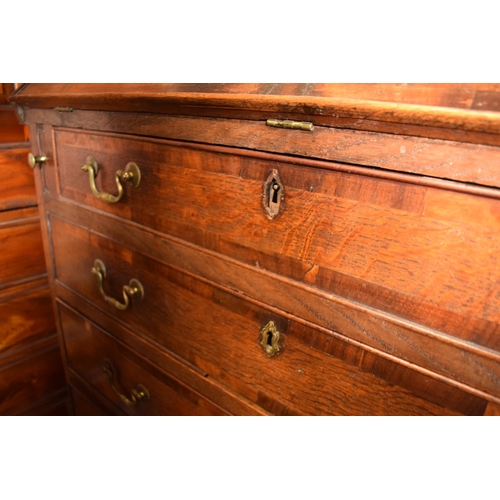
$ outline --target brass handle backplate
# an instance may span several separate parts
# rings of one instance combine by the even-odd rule
[[[109,360],[105,359],[103,364],[102,369],[108,376],[110,385],[113,391],[119,396],[120,400],[128,406],[134,406],[138,403],[142,401],[146,401],[150,399],[149,392],[143,385],[139,384],[133,389],[132,389],[130,397],[128,397],[115,387],[115,371],[112,364]]]
[[[123,291],[123,303],[114,298],[107,295],[106,294],[103,289],[103,282],[106,276],[106,268],[104,264],[100,259],[95,259],[94,266],[91,270],[92,274],[97,276],[100,292],[105,301],[120,310],[126,310],[129,306],[131,298],[138,301],[142,300],[144,296],[144,290],[141,284],[138,280],[134,279],[130,280],[129,285],[124,285],[122,289]]]
[[[280,347],[279,343],[280,339],[280,334],[278,331],[274,322],[270,321],[260,330],[261,338],[260,344],[268,357],[273,357],[276,353],[280,351]]]
[[[37,164],[46,162],[48,159],[48,157],[44,155],[36,156],[32,153],[30,152],[28,155],[28,161],[29,165],[31,168],[35,168]]]
[[[140,184],[141,176],[140,169],[135,163],[131,162],[126,165],[125,170],[118,170],[115,175],[115,180],[117,185],[118,191],[117,195],[99,192],[96,185],[96,178],[99,170],[97,162],[93,156],[88,156],[85,161],[85,163],[82,167],[83,171],[88,172],[89,176],[89,182],[92,193],[97,197],[108,203],[115,203],[121,200],[125,191],[121,182],[128,182],[135,188]]]

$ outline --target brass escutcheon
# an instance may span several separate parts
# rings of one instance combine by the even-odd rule
[[[274,169],[269,173],[268,177],[264,183],[263,190],[263,206],[269,219],[272,219],[278,215],[281,209],[285,196],[283,183],[280,178],[278,170]]]
[[[273,357],[276,353],[280,351],[279,341],[280,339],[280,334],[277,330],[275,323],[271,321],[262,328],[260,332],[261,338],[260,344],[268,357]]]

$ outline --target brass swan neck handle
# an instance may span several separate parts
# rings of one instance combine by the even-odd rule
[[[106,302],[120,310],[125,310],[129,307],[131,298],[132,298],[138,301],[142,300],[144,296],[144,290],[140,282],[135,279],[130,280],[129,285],[125,285],[122,287],[123,297],[123,303],[116,299],[107,295],[104,291],[103,286],[103,282],[106,276],[106,268],[102,260],[96,259],[94,263],[94,267],[90,270],[98,279],[99,290],[101,295],[105,300]]]
[[[128,182],[135,188],[140,184],[141,176],[140,169],[135,163],[131,162],[126,165],[125,170],[118,170],[115,175],[115,179],[118,190],[118,194],[114,195],[107,193],[102,193],[97,189],[96,180],[99,168],[97,162],[93,156],[87,156],[85,163],[82,167],[83,172],[88,172],[90,188],[93,194],[98,198],[109,203],[116,203],[122,199],[124,192],[122,182]]]
[[[115,385],[115,372],[114,368],[112,364],[108,359],[104,359],[102,369],[108,376],[110,385],[113,391],[119,396],[120,400],[128,406],[134,406],[138,403],[142,401],[146,401],[150,399],[149,392],[143,385],[139,384],[131,391],[130,397],[128,397],[119,390]]]

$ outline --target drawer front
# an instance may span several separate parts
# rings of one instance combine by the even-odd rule
[[[367,372],[362,367],[371,356],[357,348],[345,346],[324,333],[317,332],[241,298],[132,251],[107,239],[51,216],[58,280],[139,334],[152,340],[180,356],[207,374],[273,414],[450,414],[466,411],[462,401],[452,408],[447,407],[455,397],[448,394],[444,383],[437,390],[435,382],[429,378],[407,387],[407,382],[422,377],[410,371],[400,379],[402,386],[389,382],[369,372],[377,363],[367,365]],[[95,257],[110,265],[104,285],[108,294],[120,299],[123,284],[138,279],[144,288],[144,298],[139,301],[132,300],[125,311],[105,302],[98,289],[98,281],[91,271]],[[260,343],[268,331],[264,329],[272,320],[281,337],[280,351],[269,358]],[[104,381],[101,357],[93,363],[92,373],[85,378]],[[137,377],[128,381],[128,387],[141,382]],[[83,357],[80,353],[73,362],[80,363]],[[71,365],[72,347],[67,345]],[[432,391],[422,391],[423,387],[433,387]],[[88,368],[78,368],[82,372]]]
[[[75,312],[59,304],[58,308],[61,322],[68,362],[68,367],[129,415],[225,415],[224,411],[211,403],[176,380],[164,374],[145,361],[141,359],[120,343]]]
[[[39,341],[45,340],[54,334],[56,329],[50,293],[46,277],[14,287],[10,287],[0,290],[0,356],[8,355]]]
[[[27,156],[30,150],[27,148],[5,149],[0,149],[0,171],[2,174],[2,180],[0,183],[0,211],[8,210],[37,205],[36,195],[32,169],[28,167]]]
[[[93,399],[86,396],[81,391],[70,385],[69,389],[73,405],[73,411],[75,416],[107,416],[116,415],[116,409],[111,409],[108,404],[105,409],[100,406]]]
[[[496,285],[500,279],[500,200],[433,186],[409,183],[406,177],[372,177],[374,171],[343,167],[339,165],[290,159],[271,160],[264,155],[236,154],[227,149],[183,145],[173,142],[59,130],[55,133],[61,195],[258,267],[492,349],[500,350],[500,297]],[[97,182],[100,191],[116,194],[115,172],[133,161],[141,168],[141,182],[137,189],[125,184],[123,200],[111,205],[91,194],[88,175],[80,169],[88,154],[93,154],[100,166]],[[280,184],[279,207],[277,215],[271,219],[265,209],[270,203],[266,198],[265,184],[272,172],[277,172]]]
[[[10,283],[21,282],[30,278],[46,274],[46,268],[39,217],[37,207],[22,209],[18,215],[16,211],[0,212],[0,288]]]
[[[60,350],[56,344],[44,350],[36,352],[30,356],[24,355],[21,359],[9,364],[0,367],[0,415],[16,414],[23,410],[31,407],[44,399],[58,393],[60,397],[64,386],[64,374],[60,358]]]

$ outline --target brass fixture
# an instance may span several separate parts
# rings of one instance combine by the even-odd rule
[[[44,155],[36,156],[32,153],[30,152],[28,155],[28,162],[30,167],[33,168],[39,163],[43,163],[47,161],[48,157]]]
[[[118,194],[114,195],[106,193],[102,193],[97,189],[95,180],[98,173],[98,164],[94,157],[89,155],[84,162],[86,163],[82,166],[82,170],[89,173],[89,182],[91,190],[95,196],[109,203],[115,203],[121,200],[124,193],[122,182],[128,182],[135,188],[140,184],[141,176],[139,168],[135,163],[131,162],[126,165],[125,170],[119,170],[116,172],[115,179],[118,189]]]
[[[91,270],[92,274],[97,276],[100,293],[107,303],[115,307],[120,310],[126,310],[129,306],[131,298],[137,301],[143,300],[144,294],[144,290],[140,282],[135,279],[130,280],[129,285],[124,285],[122,289],[123,291],[123,303],[114,298],[107,295],[106,294],[103,289],[103,282],[106,277],[106,268],[104,264],[100,259],[95,259],[94,266]]]
[[[150,400],[149,391],[141,384],[137,385],[134,389],[132,389],[130,398],[125,395],[115,387],[115,371],[112,364],[109,360],[105,359],[103,364],[102,369],[108,376],[110,385],[113,390],[120,398],[122,402],[129,406],[135,406],[138,402]]]
[[[269,174],[263,186],[263,205],[267,215],[271,220],[279,214],[284,198],[284,187],[281,181],[278,170],[274,169]]]
[[[275,323],[271,321],[262,328],[260,332],[261,338],[260,344],[268,357],[273,357],[280,349],[279,342],[280,338],[280,334],[277,330]]]
[[[289,120],[273,119],[267,119],[266,125],[273,127],[279,128],[296,129],[309,131],[313,131],[314,127],[313,123],[309,122],[305,122]]]

